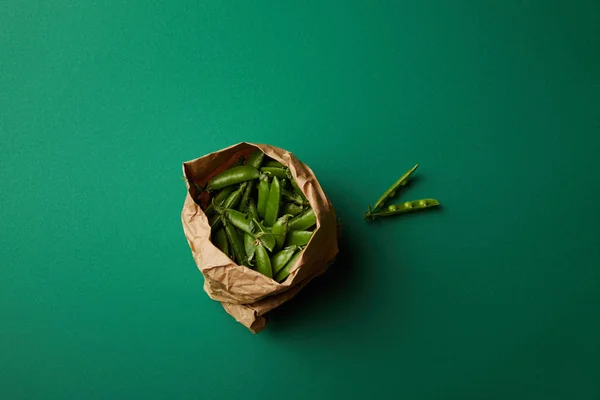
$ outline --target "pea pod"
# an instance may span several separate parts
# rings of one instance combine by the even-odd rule
[[[221,205],[230,194],[235,190],[235,186],[230,186],[223,188],[218,194],[218,195],[214,197],[212,202],[211,203],[204,211],[208,218],[214,214],[214,206],[217,205],[217,206]]]
[[[294,203],[303,206],[301,205],[306,205],[306,203],[302,197],[298,193],[288,191],[284,189],[281,192],[282,198],[286,201]]]
[[[281,196],[281,192],[280,183],[279,179],[275,176],[271,184],[269,194],[268,200],[266,206],[264,221],[265,225],[269,226],[273,226],[278,216]]]
[[[236,208],[239,203],[247,186],[247,182],[245,182],[240,185],[238,189],[231,193],[225,200],[222,204],[223,209],[224,208]]]
[[[242,231],[253,235],[255,230],[253,221],[246,215],[236,210],[230,209],[226,209],[222,211],[227,220],[229,222]]]
[[[273,160],[270,160],[266,162],[264,166],[267,167],[282,168],[286,167],[283,164],[277,161]]]
[[[388,189],[387,189],[377,201],[371,210],[375,211],[381,206],[383,206],[388,198],[391,198],[395,196],[396,192],[400,187],[405,186],[409,177],[415,172],[419,165],[420,164],[416,164],[416,165],[404,174]]]
[[[226,209],[235,208],[241,199],[241,198],[246,187],[246,183],[243,183],[240,187],[229,195],[223,202],[221,206],[214,207],[217,209]],[[212,228],[214,228],[220,225],[220,217],[218,214],[213,216],[210,220],[210,224]]]
[[[273,275],[271,264],[268,253],[265,247],[260,242],[256,247],[255,251],[256,265],[256,271],[257,271],[272,279]]]
[[[258,187],[258,197],[257,210],[260,218],[265,218],[266,207],[269,195],[270,189],[269,179],[267,175],[262,175],[259,182]]]
[[[437,199],[422,199],[420,200],[408,201],[402,204],[394,205],[390,205],[388,209],[384,211],[370,213],[369,217],[373,218],[383,217],[421,210],[441,205]]]
[[[261,150],[257,150],[251,154],[248,158],[246,165],[259,169],[265,157],[265,155]]]
[[[273,226],[271,231],[275,239],[276,243],[276,249],[282,248],[285,240],[288,228],[288,222],[291,216],[293,215],[287,214],[281,217],[277,220]]]
[[[239,209],[243,212],[247,211],[248,206],[248,202],[251,197],[253,191],[255,187],[255,180],[254,180],[244,183],[247,185],[241,198],[240,203]]]
[[[280,207],[280,215],[290,214],[290,215],[294,216],[302,212],[303,211],[303,207],[299,205],[292,203],[283,203]]]
[[[259,219],[258,213],[257,209],[256,204],[253,198],[249,198],[248,201],[248,216],[253,219]]]
[[[308,203],[308,201],[304,194],[300,189],[296,181],[292,178],[290,178],[292,185],[294,189],[294,192],[301,196],[304,201],[304,202]]]
[[[295,245],[299,246],[303,246],[307,245],[313,235],[313,231],[294,231],[292,230],[287,233],[285,242],[285,246]]]
[[[229,257],[231,257],[230,251],[229,244],[225,230],[222,227],[215,232],[214,237],[214,241],[216,246],[225,254]]]
[[[258,169],[247,165],[237,166],[229,169],[217,175],[208,183],[207,190],[215,190],[223,188],[227,186],[233,185],[254,179],[258,179],[260,175]]]
[[[256,247],[257,241],[254,236],[248,233],[244,233],[244,246],[248,263],[251,266],[253,266],[253,259]]]
[[[308,208],[308,209],[304,211],[300,214],[291,219],[288,224],[288,230],[305,230],[309,228],[314,225],[315,225],[316,221],[316,216],[312,208]]]
[[[296,262],[300,257],[302,253],[302,251],[300,251],[295,254],[279,272],[275,275],[275,280],[280,283],[282,282],[288,277],[291,270],[294,266]]]
[[[244,247],[243,241],[235,227],[229,223],[225,223],[225,231],[231,247],[236,262],[241,265],[247,265],[247,260],[245,252]]]
[[[259,239],[264,246],[270,251],[272,252],[276,246],[276,242],[274,237],[272,233],[257,220],[255,219],[251,222],[253,222],[255,229],[255,237]]]
[[[269,174],[280,179],[284,179],[288,177],[288,172],[287,168],[267,167],[262,167],[261,170],[264,173]]]
[[[277,276],[277,275],[285,266],[291,259],[294,255],[298,248],[298,246],[289,246],[284,249],[273,255],[270,259],[272,270],[273,275]]]

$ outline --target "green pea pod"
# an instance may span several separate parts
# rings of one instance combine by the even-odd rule
[[[248,202],[255,187],[256,180],[254,180],[246,182],[246,187],[242,196],[240,203],[239,209],[243,212],[247,211],[248,206]]]
[[[304,205],[306,204],[303,198],[298,193],[288,191],[284,189],[281,192],[282,198],[286,201],[294,203],[300,205]]]
[[[280,215],[290,214],[290,215],[294,216],[302,212],[303,211],[303,207],[299,205],[292,203],[283,203],[280,207]]]
[[[222,208],[230,209],[232,208],[236,208],[239,203],[240,202],[247,185],[247,183],[242,183],[237,190],[236,190],[229,195],[222,204]]]
[[[214,207],[217,214],[212,216],[209,222],[211,227],[214,229],[220,226],[220,222],[221,220],[219,211],[223,209],[235,208],[241,199],[246,183],[243,183],[240,187],[229,195],[223,202],[221,206],[216,206]]]
[[[288,224],[288,230],[305,230],[316,224],[316,216],[312,208],[308,208],[308,209],[304,211],[300,214],[291,219]]]
[[[219,228],[214,234],[214,241],[216,246],[225,254],[229,257],[231,257],[230,252],[229,244],[225,230],[223,228]]]
[[[280,179],[284,179],[288,177],[288,172],[287,168],[267,167],[262,167],[261,170],[264,173],[269,174]]]
[[[295,253],[298,249],[298,246],[289,246],[273,255],[270,259],[273,273],[276,276],[281,269],[289,262]]]
[[[264,220],[265,225],[269,226],[273,226],[278,216],[281,196],[281,192],[280,183],[279,179],[275,176],[272,181],[267,202]]]
[[[290,272],[299,258],[302,253],[302,251],[300,251],[295,254],[287,263],[276,275],[275,280],[280,283],[284,281],[289,275]]]
[[[245,252],[244,247],[243,241],[235,227],[229,223],[225,223],[225,231],[231,247],[236,262],[241,265],[247,265],[247,260]]]
[[[256,204],[253,198],[249,198],[248,201],[248,214],[250,218],[255,219],[259,219],[259,217],[257,209]]]
[[[282,248],[285,240],[288,228],[288,222],[292,215],[286,214],[279,218],[275,223],[272,228],[271,232],[275,238],[276,244],[276,249]]]
[[[264,246],[270,251],[272,252],[276,246],[276,242],[274,237],[272,233],[265,228],[262,224],[258,222],[259,221],[255,219],[252,221],[255,227],[255,237],[259,239]]]
[[[230,186],[223,188],[218,194],[218,195],[213,198],[213,200],[209,206],[204,211],[207,216],[207,217],[211,217],[214,213],[214,209],[215,205],[220,206],[231,193],[235,190],[235,186]]]
[[[254,224],[250,218],[246,215],[236,210],[231,209],[227,209],[223,211],[223,212],[228,221],[229,222],[242,231],[253,235],[255,230]]]
[[[273,276],[271,264],[266,248],[260,243],[256,247],[255,251],[256,265],[256,271],[257,271],[270,278],[274,277]]]
[[[291,182],[295,192],[296,193],[301,196],[305,203],[308,203],[308,201],[304,194],[300,189],[296,181],[292,178],[291,177]]]
[[[237,166],[229,169],[217,175],[208,183],[207,190],[211,191],[223,188],[227,186],[233,185],[254,179],[258,179],[260,175],[259,169],[246,165],[241,166]]]
[[[261,150],[257,150],[251,154],[248,158],[246,165],[251,166],[255,168],[260,168],[263,161],[265,157],[265,155]]]
[[[259,182],[258,189],[258,197],[257,210],[260,218],[264,218],[266,210],[266,207],[269,195],[270,189],[269,179],[267,175],[262,175]]]
[[[406,185],[407,179],[415,172],[419,165],[420,164],[416,164],[416,165],[400,177],[391,187],[387,189],[377,201],[373,207],[372,211],[376,211],[380,206],[383,206],[386,200],[395,196],[397,190],[402,186]]]
[[[307,245],[313,235],[313,231],[297,231],[291,230],[286,234],[285,246],[295,245],[298,246],[303,246]]]
[[[400,214],[404,213],[417,211],[429,208],[439,206],[440,204],[438,200],[434,199],[422,199],[420,200],[408,201],[402,204],[394,205],[390,205],[387,210],[373,213],[370,214],[369,217],[374,218],[383,217]]]
[[[270,160],[266,162],[264,166],[267,167],[282,168],[286,167],[283,164],[277,161],[273,160]]]
[[[256,247],[257,241],[254,237],[254,236],[248,233],[244,233],[244,246],[248,263],[251,267],[253,264],[253,259]]]

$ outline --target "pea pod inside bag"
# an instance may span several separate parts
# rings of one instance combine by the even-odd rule
[[[338,254],[338,225],[335,211],[312,170],[288,151],[274,146],[244,142],[184,163],[183,170],[188,188],[181,216],[184,232],[190,246],[194,260],[204,278],[204,290],[212,299],[220,302],[228,313],[254,333],[261,331],[266,325],[266,313],[290,299],[311,280],[324,272]],[[286,241],[300,244],[282,248]]]

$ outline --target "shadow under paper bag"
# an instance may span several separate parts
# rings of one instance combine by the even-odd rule
[[[210,298],[220,302],[228,313],[254,333],[260,332],[266,325],[265,314],[290,299],[315,277],[325,272],[338,253],[338,229],[335,210],[322,189],[312,170],[289,152],[280,148],[268,145],[243,142],[188,162],[183,163],[183,171],[188,183],[188,191],[181,215],[184,231],[195,261],[205,280],[204,289]],[[312,237],[287,279],[281,283],[247,267],[238,265],[222,252],[210,241],[211,231],[208,220],[202,209],[194,200],[198,195],[194,182],[201,187],[214,176],[228,168],[242,156],[246,157],[259,148],[269,157],[287,166],[298,185],[307,198],[316,215],[316,228]]]

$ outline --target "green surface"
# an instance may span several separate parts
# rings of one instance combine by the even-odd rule
[[[600,3],[596,1],[420,1],[280,2],[88,1],[3,1],[0,12],[0,399],[301,399],[360,398],[445,399],[600,399],[600,188]],[[179,216],[185,195],[180,163],[243,140],[268,143],[288,149],[313,168],[344,222],[343,250],[336,267],[271,316],[266,331],[254,337],[202,292],[203,283],[183,234]],[[421,164],[413,184],[400,199],[439,198],[444,209],[366,224],[361,215],[398,176],[417,162]]]

